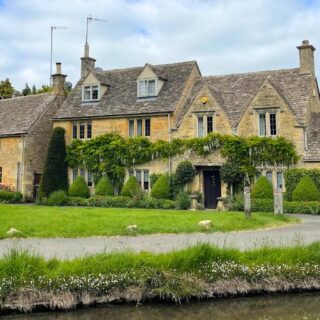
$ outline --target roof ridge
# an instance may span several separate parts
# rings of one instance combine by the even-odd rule
[[[55,95],[51,92],[43,92],[45,93],[33,94],[24,96],[24,95],[13,97],[6,99],[0,99],[0,103],[2,101],[9,101],[21,99],[26,98],[36,97],[46,95]]]

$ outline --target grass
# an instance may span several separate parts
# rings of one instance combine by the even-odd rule
[[[276,216],[270,213],[253,213],[251,219],[245,219],[244,214],[239,212],[217,212],[201,211],[197,212],[173,210],[147,209],[98,208],[70,207],[55,207],[20,205],[8,205],[2,204],[0,207],[0,238],[4,238],[8,237],[7,232],[10,228],[14,228],[20,231],[19,237],[39,237],[43,238],[58,237],[79,237],[102,236],[128,235],[127,226],[136,224],[138,227],[136,234],[179,233],[188,233],[201,231],[198,226],[198,221],[210,219],[213,225],[208,232],[223,231],[221,232],[275,227],[300,221],[298,219],[284,216],[282,215]]]

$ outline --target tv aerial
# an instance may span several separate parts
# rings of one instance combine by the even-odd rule
[[[90,14],[86,19],[86,45],[88,45],[88,36],[89,28],[89,24],[94,21],[101,22],[107,22],[107,20],[95,18]]]

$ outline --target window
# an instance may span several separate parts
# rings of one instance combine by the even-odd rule
[[[0,167],[0,183],[2,183],[2,173],[3,175],[2,167]]]
[[[276,117],[276,114],[274,113],[270,113],[270,135],[273,136],[277,135]]]
[[[266,114],[264,113],[260,113],[259,116],[259,135],[262,136],[266,136]]]
[[[78,125],[75,121],[75,123],[73,123],[72,131],[72,135],[73,139],[77,139],[78,133],[77,134],[78,129]]]
[[[212,116],[208,116],[207,119],[207,133],[209,133],[213,132],[213,118]]]
[[[198,117],[198,137],[203,137],[203,117]]]
[[[87,176],[87,185],[89,186],[93,186],[93,173],[90,171],[88,171]]]
[[[129,120],[129,137],[133,137],[134,135],[134,120],[130,119],[132,120]]]
[[[79,137],[80,139],[84,139],[85,137],[85,125],[84,123],[80,123]]]
[[[75,181],[78,176],[78,169],[73,169],[72,174],[73,181]]]
[[[141,97],[156,96],[156,80],[154,79],[150,79],[146,80],[140,80],[138,83],[138,96]]]
[[[145,190],[149,190],[149,170],[144,170],[143,173],[144,171],[144,176],[143,189]]]
[[[138,119],[137,122],[137,134],[138,136],[142,136],[142,119]]]
[[[142,177],[141,170],[136,170],[136,175],[135,175],[139,184],[141,185],[142,179]]]
[[[278,188],[282,189],[283,187],[283,173],[281,172],[277,172],[277,188]]]
[[[87,123],[87,139],[91,139],[92,137],[92,124],[91,123]]]
[[[80,176],[85,178],[85,169],[84,168],[80,168]]]
[[[83,87],[83,95],[82,100],[85,101],[95,101],[99,100],[99,85],[88,85]]]
[[[145,119],[145,136],[150,136],[150,130],[151,132],[150,128],[151,130],[150,125],[150,119]]]
[[[272,171],[268,171],[267,173],[266,171],[266,176],[268,180],[272,183]]]

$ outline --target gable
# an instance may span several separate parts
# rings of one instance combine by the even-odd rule
[[[140,81],[144,80],[155,79],[156,81],[156,96],[158,96],[164,84],[164,80],[159,77],[159,75],[154,72],[150,65],[146,64],[143,70],[140,74],[137,80],[137,83]],[[138,93],[138,90],[137,91]]]

